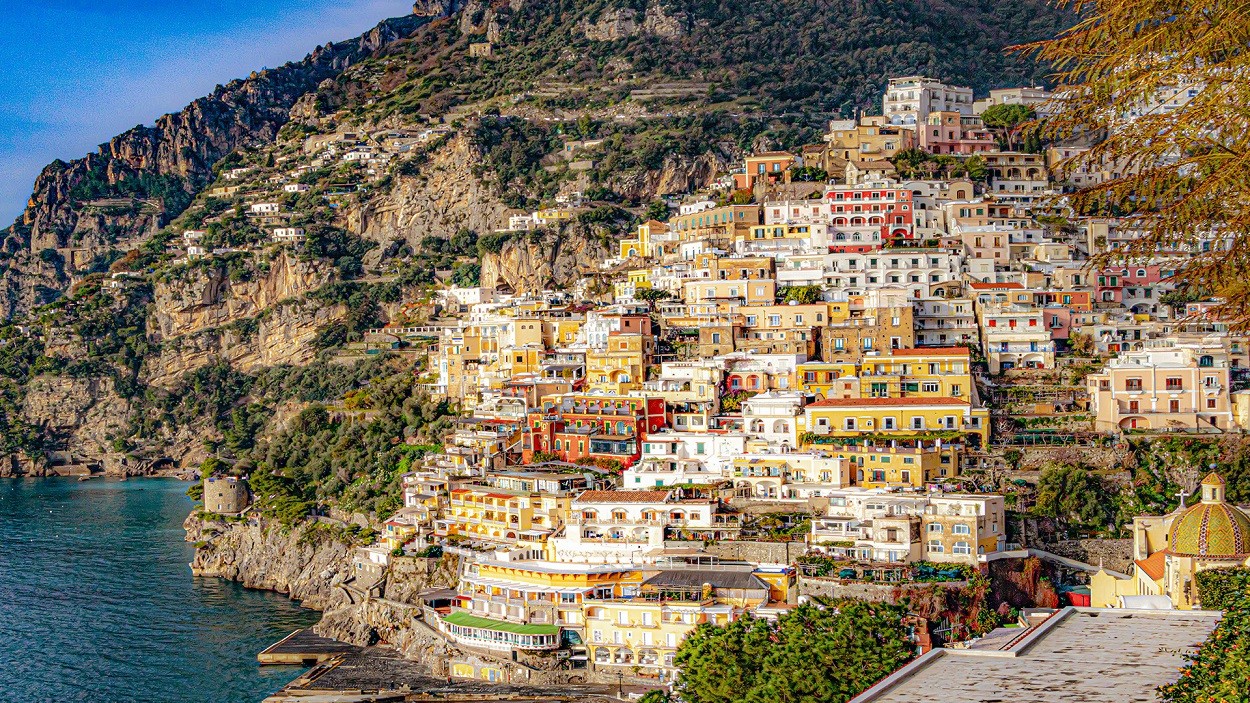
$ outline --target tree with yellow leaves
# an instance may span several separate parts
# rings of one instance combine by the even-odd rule
[[[1110,173],[1108,180],[1077,190],[1068,200],[1079,214],[1121,216],[1121,228],[1137,235],[1125,246],[1096,254],[1094,265],[1138,263],[1162,254],[1182,254],[1175,278],[1183,285],[1209,290],[1225,301],[1215,311],[1243,329],[1250,327],[1250,5],[1243,0],[1197,0],[1191,4],[1167,0],[1058,0],[1082,18],[1076,25],[1054,39],[1017,47],[1054,66],[1057,86],[1048,117],[1039,124],[1044,137],[1053,142],[1087,141],[1092,147],[1059,164],[1065,174],[1081,168]]]

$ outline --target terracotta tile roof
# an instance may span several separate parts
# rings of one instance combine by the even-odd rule
[[[584,492],[577,497],[575,501],[579,503],[596,502],[619,503],[657,503],[664,502],[670,495],[670,491],[618,490],[609,491],[597,490],[590,490]]]
[[[970,406],[968,402],[956,398],[946,397],[905,397],[901,398],[830,398],[810,404],[806,407],[884,407],[907,406]]]
[[[1005,290],[1024,289],[1023,285],[1017,282],[998,283],[972,282],[968,285],[975,290]]]
[[[1165,555],[1164,551],[1160,550],[1144,560],[1137,560],[1134,562],[1151,580],[1158,581],[1164,577],[1165,571]]]
[[[954,346],[950,347],[925,347],[910,349],[895,349],[891,351],[892,355],[897,356],[937,356],[960,355],[970,355],[970,348],[962,346]]]

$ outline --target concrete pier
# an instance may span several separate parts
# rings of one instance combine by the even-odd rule
[[[317,635],[310,628],[295,631],[258,654],[257,659],[262,665],[295,665],[312,666],[340,655],[356,652],[360,649],[353,645]]]

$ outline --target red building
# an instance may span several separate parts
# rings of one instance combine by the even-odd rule
[[[911,190],[901,188],[876,188],[862,186],[831,186],[826,195],[831,207],[832,225],[835,229],[848,228],[852,230],[868,227],[879,230],[881,242],[902,239],[914,239],[914,214]]]
[[[544,398],[541,408],[530,413],[523,449],[523,460],[529,463],[537,452],[554,454],[564,461],[573,462],[583,458],[599,458],[615,460],[627,468],[641,457],[641,444],[649,434],[667,428],[665,401],[661,398],[653,398],[582,393],[573,393]]]

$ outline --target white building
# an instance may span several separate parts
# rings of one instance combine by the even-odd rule
[[[282,228],[275,228],[272,232],[272,240],[279,242],[301,242],[305,237],[305,232],[304,228],[296,227],[286,227]]]
[[[831,494],[826,515],[812,522],[811,543],[834,555],[857,560],[906,563],[922,560],[973,565],[983,556],[1006,549],[1006,523],[1004,498],[1000,495],[980,494],[908,494],[890,493],[877,489],[870,490],[847,488]]]
[[[732,460],[745,452],[748,435],[743,433],[710,434],[703,432],[684,432],[665,431],[649,435],[643,444],[641,460],[625,471],[621,480],[624,489],[641,490],[695,484],[707,484],[730,479],[732,475]]]
[[[799,446],[799,418],[805,403],[805,395],[798,391],[768,391],[754,396],[744,402],[742,407],[743,425],[746,432],[753,440],[766,444],[768,448],[780,451],[791,451]]]
[[[712,539],[733,538],[741,522],[736,514],[724,514],[717,511],[717,502],[709,499],[681,500],[670,490],[618,490],[614,491],[586,491],[573,500],[569,521],[563,532],[548,540],[557,561],[571,563],[651,565],[664,556],[666,529],[684,537],[701,536]]]
[[[919,76],[890,78],[883,100],[883,114],[889,124],[914,128],[918,124],[925,124],[931,112],[955,112],[971,116],[973,112],[973,89],[966,87],[947,85],[935,79]]]

